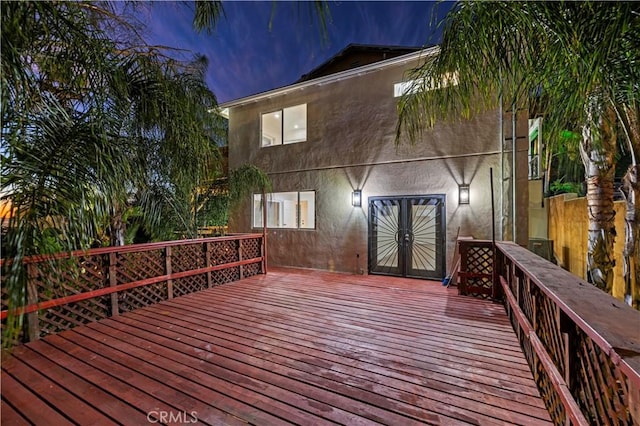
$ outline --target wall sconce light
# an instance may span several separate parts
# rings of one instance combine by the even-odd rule
[[[361,190],[354,190],[352,194],[352,205],[355,207],[361,207],[361,202],[362,202],[361,198],[362,194],[361,195]]]
[[[463,185],[459,185],[459,203],[460,205],[465,204],[469,204],[470,198],[470,189],[469,185],[465,184],[461,184]]]

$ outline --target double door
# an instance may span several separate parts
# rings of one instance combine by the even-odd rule
[[[390,197],[369,197],[369,273],[440,280],[445,276],[445,195],[426,195],[424,196]]]

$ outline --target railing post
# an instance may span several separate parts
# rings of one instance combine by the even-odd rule
[[[205,246],[205,266],[208,268],[212,266],[211,263],[211,243],[206,241]],[[207,275],[207,284],[208,288],[212,288],[213,286],[212,272],[208,270]]]
[[[503,273],[502,268],[503,267],[502,256],[498,252],[497,245],[493,242],[493,257],[492,280],[492,293],[491,297],[495,300],[502,300],[502,287],[500,283],[500,277]]]
[[[109,252],[109,284],[111,288],[117,286],[117,252]],[[110,294],[111,310],[111,316],[119,316],[118,293],[116,292]]]
[[[38,303],[38,291],[36,279],[37,275],[36,267],[36,263],[30,263],[26,265],[27,272],[26,282],[27,298],[27,305],[30,305]],[[40,333],[38,311],[35,311],[27,314],[28,333],[28,338],[30,342],[40,339]]]
[[[267,274],[267,267],[268,269],[267,262],[267,227],[268,223],[267,220],[266,193],[264,189],[262,192],[262,213],[263,219],[262,242],[262,255],[263,259],[262,262],[263,274]]]
[[[511,281],[513,286],[514,294],[516,302],[516,306],[521,309],[522,307],[520,301],[520,279],[517,273],[516,269],[516,265],[512,263],[511,274]],[[521,327],[519,324],[516,330],[515,330],[519,341],[522,345]]]
[[[565,313],[564,314],[559,308],[556,312],[556,321],[558,321],[559,326],[564,349],[563,353],[559,354],[562,358],[564,369],[561,373],[567,386],[572,393],[574,384],[572,383],[573,379],[572,371],[573,361],[572,359],[576,352],[575,343],[575,338],[576,334],[573,322],[569,319]],[[570,423],[567,419],[568,426]]]
[[[165,272],[169,277],[172,273],[172,263],[171,265],[172,257],[172,253],[171,246],[167,246],[165,249]],[[170,277],[167,281],[167,294],[168,299],[173,299],[173,281]]]
[[[467,285],[467,278],[466,274],[468,266],[468,246],[462,243],[462,241],[458,240],[457,243],[459,247],[460,259],[460,270],[458,274],[459,280],[458,279],[459,291],[459,295],[467,295],[466,283]]]
[[[538,304],[536,298],[539,293],[536,287],[536,291],[533,291],[530,277],[526,275],[527,290],[531,298],[531,307],[532,317],[531,319],[534,332],[538,334],[540,333],[540,327],[537,320],[537,308]]]
[[[242,247],[242,242],[243,240],[239,238],[237,241],[238,245],[237,244],[238,256],[238,260],[241,262],[243,260]],[[243,265],[239,265],[239,277],[241,281],[244,277],[244,270]]]

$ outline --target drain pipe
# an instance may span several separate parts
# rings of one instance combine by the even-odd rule
[[[516,148],[517,138],[516,134],[517,114],[517,108],[515,100],[512,105],[512,160],[511,173],[512,195],[512,204],[511,202],[512,210],[512,239],[515,243],[516,241],[516,174],[515,170],[516,166]]]
[[[501,167],[500,176],[500,222],[500,240],[504,240],[504,197],[505,167],[504,158],[505,154],[504,149],[504,117],[503,98],[501,93],[499,99],[499,132],[500,154],[500,163]]]

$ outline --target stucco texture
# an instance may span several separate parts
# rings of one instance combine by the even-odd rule
[[[500,212],[501,193],[500,117],[497,111],[484,114],[471,120],[438,124],[434,129],[426,130],[421,140],[413,147],[405,142],[398,147],[394,143],[397,114],[397,98],[393,98],[393,84],[402,81],[405,70],[417,64],[410,63],[382,69],[322,85],[309,86],[255,102],[247,102],[230,108],[229,143],[230,167],[234,168],[246,163],[254,164],[268,173],[273,183],[273,192],[316,190],[316,226],[315,230],[270,229],[268,236],[269,264],[333,270],[355,273],[367,272],[368,197],[378,196],[446,194],[446,255],[449,268],[458,226],[461,234],[483,239],[491,238],[491,198],[489,190],[489,167],[494,169],[496,212]],[[307,142],[260,148],[260,114],[303,103],[307,103]],[[231,215],[230,228],[231,232],[250,232],[252,220],[249,199]],[[458,206],[458,184],[471,184],[471,201],[469,205]],[[351,194],[354,189],[362,189],[363,201],[361,208],[351,206]],[[496,231],[499,239],[501,220],[496,219]]]

